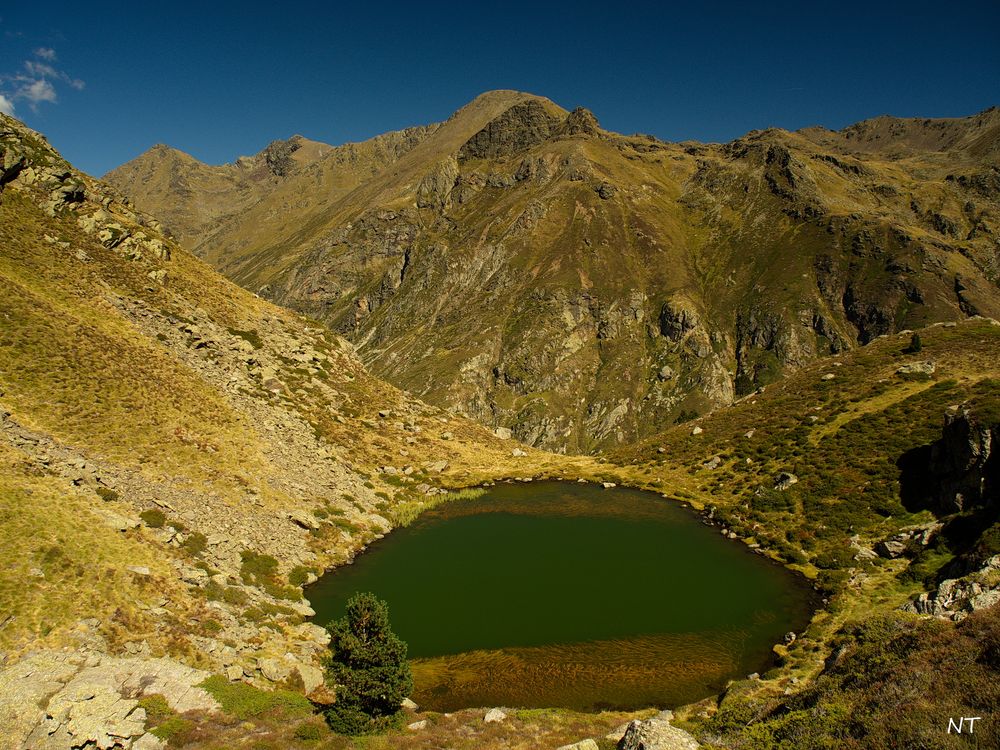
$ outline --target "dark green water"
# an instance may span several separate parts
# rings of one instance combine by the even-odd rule
[[[651,493],[570,483],[547,482],[499,485],[477,500],[447,503],[372,545],[351,565],[326,575],[306,592],[321,625],[342,615],[347,599],[357,591],[371,591],[388,602],[394,630],[408,643],[416,677],[418,702],[441,711],[477,705],[600,707],[678,704],[714,693],[726,679],[768,667],[772,647],[789,630],[802,630],[812,612],[810,591],[799,578],[703,525],[695,514]]]

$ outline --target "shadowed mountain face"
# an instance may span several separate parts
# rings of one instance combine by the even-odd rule
[[[594,451],[658,431],[680,419],[727,403],[821,356],[862,345],[883,334],[975,314],[1000,316],[1000,112],[993,108],[971,117],[943,120],[878,118],[835,132],[820,128],[756,131],[728,144],[672,143],[604,131],[586,109],[567,112],[541,97],[500,90],[480,96],[445,122],[323,151],[266,180],[271,187],[257,199],[237,191],[215,218],[176,230],[188,246],[243,286],[322,321],[352,340],[372,371],[438,405],[452,407],[492,427],[509,427],[522,441],[560,451]],[[167,151],[157,148],[107,176],[143,208],[164,218],[185,200],[200,204],[196,187],[183,195],[171,188],[174,180],[205,165],[167,166]],[[152,192],[137,165],[172,177]]]

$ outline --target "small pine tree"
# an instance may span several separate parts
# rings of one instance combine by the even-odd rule
[[[908,350],[909,353],[919,353],[922,349],[922,343],[919,334],[915,333],[911,335],[911,338]]]
[[[326,626],[331,636],[330,653],[326,670],[326,682],[334,686],[337,701],[324,712],[332,731],[349,735],[370,734],[393,726],[401,715],[401,704],[414,687],[407,658],[407,645],[392,632],[389,624],[387,604],[370,593],[358,593],[347,602],[346,616]]]

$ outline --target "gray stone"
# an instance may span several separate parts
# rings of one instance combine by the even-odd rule
[[[934,373],[936,368],[934,362],[930,361],[924,361],[922,362],[908,363],[897,368],[896,374],[919,374],[930,375]]]
[[[507,719],[507,714],[499,708],[492,708],[484,715],[484,723],[492,723],[501,722]]]
[[[494,434],[499,438],[504,440],[508,440],[512,438],[512,432],[509,428],[500,426],[502,427],[498,427],[494,430]]]
[[[305,695],[309,695],[324,684],[324,675],[321,669],[313,665],[300,663],[296,665],[295,670],[303,685]]]
[[[429,722],[425,719],[411,723],[407,725],[407,729],[413,731],[417,731],[425,729]]]
[[[688,733],[672,725],[668,719],[657,717],[644,721],[631,721],[617,746],[618,750],[699,750],[700,744]]]
[[[599,750],[598,744],[592,739],[585,739],[584,740],[571,744],[562,746],[557,750]]]
[[[775,479],[774,490],[785,490],[797,483],[799,480],[797,476],[789,472],[780,472]]]
[[[314,530],[319,528],[319,524],[316,518],[310,514],[303,511],[296,510],[288,511],[287,518],[300,527],[309,530]]]
[[[258,666],[262,675],[267,679],[273,682],[282,682],[290,676],[292,670],[290,666],[281,659],[273,658],[265,658],[258,661]]]

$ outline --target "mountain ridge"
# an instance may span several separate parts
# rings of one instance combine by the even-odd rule
[[[561,451],[592,452],[652,433],[678,419],[719,407],[824,353],[862,345],[881,334],[972,314],[996,315],[1000,309],[996,239],[1000,218],[996,181],[997,110],[947,120],[874,118],[838,131],[756,130],[727,144],[668,143],[648,137],[611,134],[586,110],[567,111],[536,95],[502,90],[482,95],[421,136],[395,161],[335,192],[294,175],[281,190],[311,196],[303,209],[264,201],[198,241],[195,251],[240,284],[324,322],[354,341],[367,365],[392,382],[495,428],[509,428],[525,442]]]

